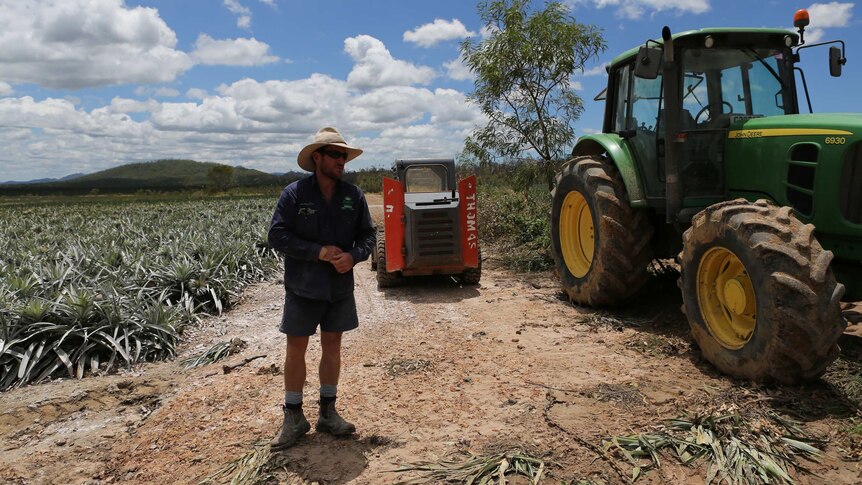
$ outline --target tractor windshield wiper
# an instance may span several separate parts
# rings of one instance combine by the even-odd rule
[[[754,49],[749,47],[742,50],[746,52],[756,60],[762,64],[775,79],[779,81],[782,91],[786,91],[786,85],[778,74],[770,64],[768,63],[760,56],[757,53]]]

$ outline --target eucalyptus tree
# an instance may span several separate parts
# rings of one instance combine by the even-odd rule
[[[469,38],[462,43],[460,49],[462,61],[475,75],[474,91],[468,98],[477,104],[489,120],[486,126],[475,129],[465,142],[463,157],[486,164],[496,159],[519,159],[535,153],[539,158],[536,177],[544,175],[551,190],[557,161],[561,160],[576,136],[572,125],[583,112],[583,101],[571,87],[571,76],[578,70],[583,71],[586,63],[607,47],[599,27],[578,23],[564,4],[549,1],[542,9],[530,9],[530,0],[485,0],[478,4],[479,15],[485,24],[486,37],[481,40]]]

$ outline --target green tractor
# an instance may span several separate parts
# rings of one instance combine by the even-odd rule
[[[703,355],[723,373],[752,380],[791,383],[819,377],[838,354],[837,342],[846,325],[840,306],[842,300],[862,300],[862,114],[799,114],[799,105],[809,100],[803,72],[796,66],[803,43],[807,12],[799,10],[794,23],[800,30],[717,28],[672,34],[665,26],[661,38],[619,55],[610,65],[605,99],[604,133],[581,137],[556,179],[551,212],[552,247],[557,271],[571,301],[600,308],[622,304],[646,284],[650,263],[657,258],[678,257],[684,312]],[[829,49],[831,75],[838,76],[845,61],[843,41],[834,41]],[[797,90],[796,76],[800,76],[803,92]]]

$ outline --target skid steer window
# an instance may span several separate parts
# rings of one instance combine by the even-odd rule
[[[447,168],[442,165],[425,165],[423,166],[414,166],[408,167],[405,173],[405,189],[407,193],[420,193],[443,192],[450,190],[447,186],[448,174]]]

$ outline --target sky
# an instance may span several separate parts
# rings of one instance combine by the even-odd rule
[[[485,34],[474,0],[330,0],[325,2],[290,0],[0,0],[0,181],[58,178],[75,173],[90,173],[129,163],[165,159],[189,159],[247,167],[273,173],[297,170],[296,155],[322,126],[336,126],[350,143],[366,151],[347,168],[387,167],[397,158],[456,158],[470,132],[486,122],[478,108],[467,101],[474,80],[459,58],[459,45],[465,38],[482,39]],[[601,28],[609,48],[572,77],[572,87],[584,99],[585,111],[574,127],[577,136],[601,131],[603,104],[592,99],[608,82],[604,66],[621,52],[659,36],[664,24],[674,32],[706,27],[792,27],[793,13],[807,7],[812,21],[805,36],[807,43],[839,39],[847,42],[847,61],[842,78],[828,77],[827,47],[802,50],[802,60],[815,112],[862,112],[862,97],[857,93],[862,70],[862,16],[854,2],[798,3],[774,0],[563,0],[577,21]]]

